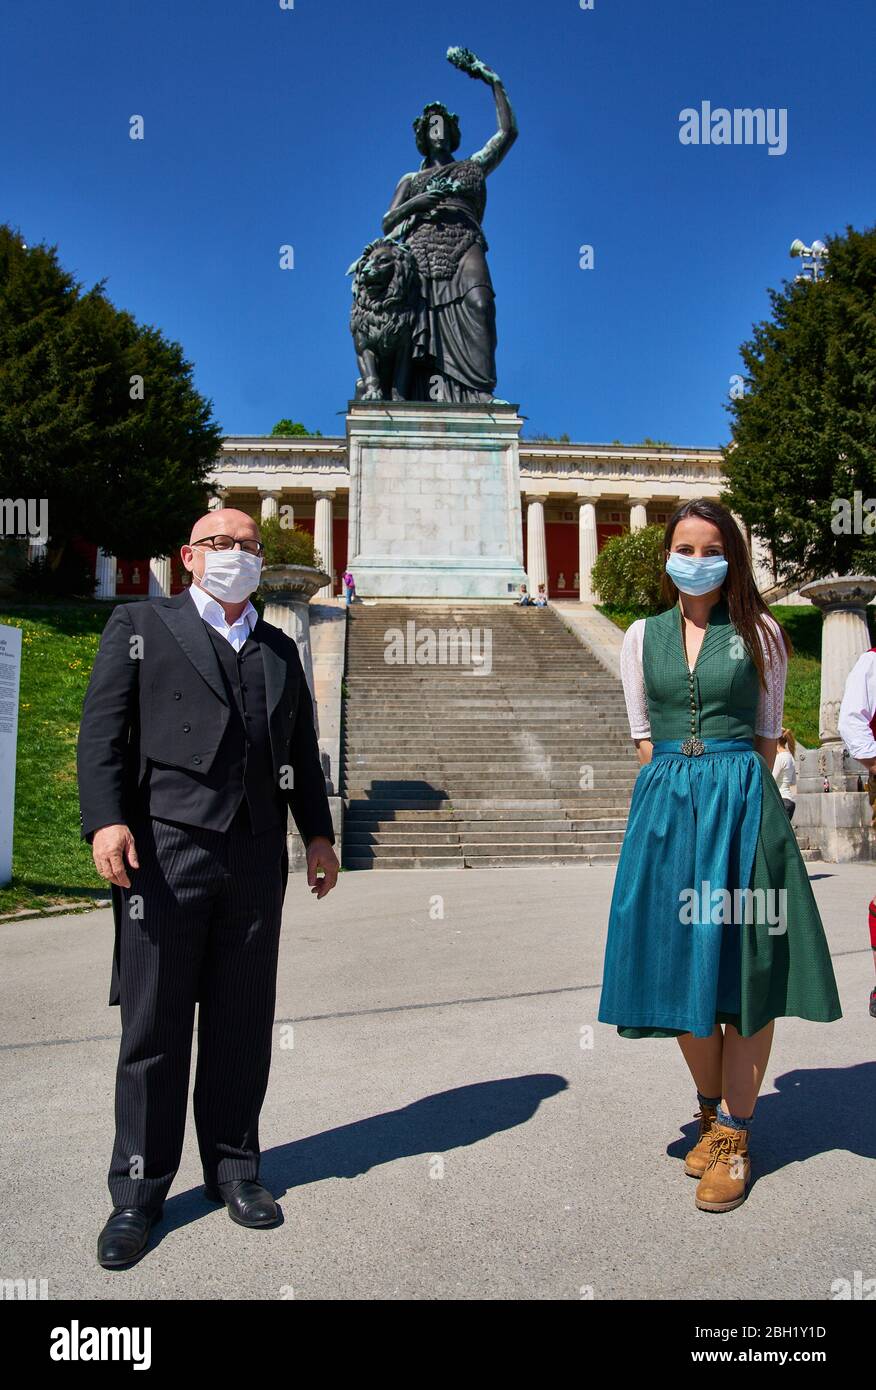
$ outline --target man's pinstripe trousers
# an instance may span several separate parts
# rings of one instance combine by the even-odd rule
[[[147,1206],[163,1202],[179,1165],[184,1138],[195,1004],[198,1000],[198,1051],[193,1103],[203,1174],[211,1184],[237,1178],[256,1179],[259,1168],[258,1120],[269,1077],[284,877],[284,824],[253,836],[245,802],[225,833],[150,819],[132,826],[141,868],[129,872],[131,887],[125,890],[119,937],[120,1001],[122,1032],[115,1096],[116,1136],[108,1178],[111,1197],[117,1206]]]

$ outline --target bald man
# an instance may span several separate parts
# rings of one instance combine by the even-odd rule
[[[249,597],[259,585],[262,550],[257,524],[244,512],[225,508],[200,517],[180,555],[193,583],[177,597],[119,604],[105,627],[84,703],[78,747],[81,833],[90,842],[97,871],[112,887],[116,936],[109,1004],[120,1004],[122,1031],[115,1096],[116,1137],[107,1180],[114,1207],[98,1239],[98,1262],[106,1268],[126,1267],[142,1255],[179,1165],[184,1136],[195,1002],[199,1004],[197,1066],[193,1106],[207,1199],[224,1203],[232,1220],[249,1228],[275,1225],[280,1215],[272,1195],[259,1182],[258,1121],[270,1067],[281,912],[288,871],[286,836],[289,810],[307,848],[307,884],[319,900],[335,885],[339,868],[311,701],[297,646],[283,631],[259,619]]]

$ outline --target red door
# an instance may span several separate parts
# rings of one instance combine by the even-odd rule
[[[552,598],[579,598],[578,578],[579,558],[579,529],[577,523],[560,521],[545,523],[548,576],[548,596]]]
[[[598,523],[596,528],[597,532],[597,542],[598,550],[601,550],[608,539],[613,536],[622,534],[628,529],[619,523]]]

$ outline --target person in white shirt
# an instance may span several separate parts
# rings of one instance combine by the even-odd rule
[[[838,720],[838,726],[840,737],[851,755],[868,770],[871,780],[876,772],[876,723],[876,647],[861,654],[847,679]]]
[[[868,770],[869,778],[869,796],[876,822],[876,648],[872,648],[860,656],[847,679],[838,720],[840,737],[853,758]],[[869,924],[871,947],[876,965],[876,896],[871,901],[869,911]],[[869,1009],[871,1016],[876,1017],[876,986],[871,990]]]
[[[783,803],[791,821],[796,808],[797,781],[795,757],[796,741],[792,732],[788,729],[783,729],[778,739],[777,751],[772,771],[779,788]]]

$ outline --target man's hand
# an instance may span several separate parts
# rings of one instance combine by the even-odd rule
[[[130,888],[130,881],[126,870],[125,859],[130,868],[135,869],[140,868],[134,838],[127,826],[123,824],[115,824],[100,828],[94,834],[92,842],[93,859],[98,873],[107,881],[121,887]]]
[[[307,883],[318,900],[325,896],[336,884],[340,866],[333,847],[327,837],[315,837],[308,842],[306,849],[307,861]],[[318,877],[319,869],[323,869],[323,877]]]

